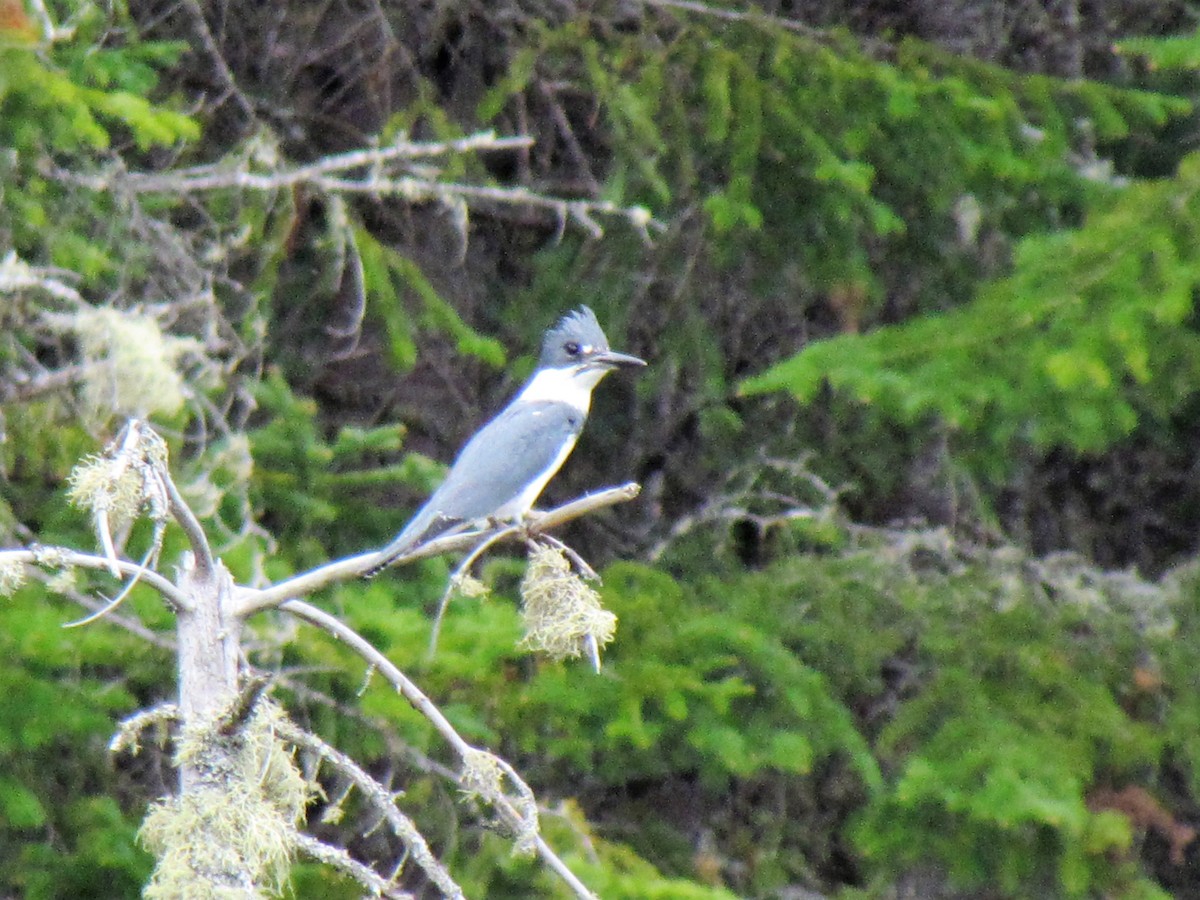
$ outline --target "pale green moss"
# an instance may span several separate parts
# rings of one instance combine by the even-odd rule
[[[163,334],[157,321],[149,315],[109,308],[81,309],[72,316],[71,327],[79,340],[85,364],[83,401],[89,411],[117,416],[145,416],[155,413],[173,414],[183,407],[185,397],[184,381],[178,367],[184,354],[200,352],[196,341]]]
[[[490,593],[487,585],[478,579],[465,572],[454,577],[452,585],[453,590],[460,596],[464,598],[480,598],[485,597]]]
[[[136,516],[144,501],[144,479],[137,469],[120,461],[91,455],[75,466],[69,477],[68,498],[75,505],[90,512],[107,514],[111,522],[118,523],[128,522]]]
[[[116,527],[133,520],[144,507],[148,507],[152,516],[160,521],[165,516],[167,501],[162,480],[156,473],[166,471],[168,463],[168,451],[163,439],[143,422],[133,420],[100,456],[89,456],[76,465],[69,476],[68,498],[76,505],[106,519],[110,527]]]
[[[156,870],[143,895],[150,900],[200,900],[257,897],[280,893],[289,873],[297,828],[311,792],[290,753],[276,736],[275,724],[283,714],[273,703],[263,701],[235,736],[221,734],[220,719],[184,728],[177,743],[176,762],[199,767],[204,780],[183,796],[162,801],[150,811],[139,833],[141,841],[158,859]]]
[[[543,547],[532,553],[520,588],[525,635],[521,643],[526,648],[542,652],[557,660],[581,656],[588,648],[589,637],[597,647],[602,647],[612,640],[616,627],[616,616],[602,607],[598,593],[574,572],[564,554],[558,549]]]
[[[0,567],[0,597],[9,597],[18,590],[27,578],[24,564],[17,562],[1,562]]]

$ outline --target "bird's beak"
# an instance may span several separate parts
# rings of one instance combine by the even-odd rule
[[[647,366],[646,362],[638,357],[609,350],[596,353],[589,362],[610,368],[620,368],[625,367],[631,368]]]

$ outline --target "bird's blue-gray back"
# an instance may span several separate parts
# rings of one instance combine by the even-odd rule
[[[395,556],[457,525],[485,518],[516,497],[554,462],[565,443],[577,437],[584,424],[584,413],[569,404],[546,401],[511,405],[481,429],[465,446],[456,459],[446,479],[401,533],[384,552],[385,556]],[[496,446],[508,447],[508,453],[496,453]],[[506,435],[506,441],[497,440],[498,435]]]

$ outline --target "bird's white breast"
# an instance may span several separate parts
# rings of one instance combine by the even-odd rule
[[[584,369],[548,368],[537,371],[524,388],[515,402],[527,402],[544,401],[568,404],[586,415],[590,409],[591,391],[607,373],[607,369],[601,367]]]
[[[577,437],[571,436],[563,445],[551,466],[541,475],[532,482],[515,497],[497,509],[493,516],[498,519],[517,519],[529,512],[548,483],[561,467],[572,451]]]

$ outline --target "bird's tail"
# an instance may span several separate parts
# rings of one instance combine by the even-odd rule
[[[390,543],[378,553],[376,562],[364,574],[364,578],[372,578],[391,565],[414,552],[430,540],[464,528],[471,523],[462,519],[438,514],[426,521],[421,515],[416,518]]]

